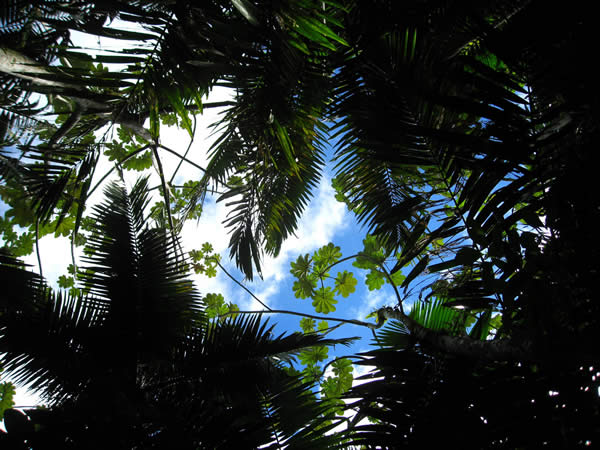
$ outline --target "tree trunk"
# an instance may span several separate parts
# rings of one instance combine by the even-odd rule
[[[465,336],[453,336],[428,329],[400,311],[392,308],[383,308],[378,311],[382,319],[395,319],[401,321],[418,341],[429,345],[442,352],[478,359],[491,361],[496,360],[509,360],[532,361],[537,359],[530,342],[523,342],[518,344],[509,339],[498,339],[482,341]],[[378,320],[378,323],[383,323],[383,320]]]

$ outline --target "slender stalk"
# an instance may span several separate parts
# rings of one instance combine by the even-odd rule
[[[75,231],[74,231],[71,239],[70,246],[71,256],[73,268],[73,276],[76,281],[77,279],[77,266],[75,256],[75,251],[74,249],[75,245],[74,240],[75,242]]]
[[[188,153],[191,148],[191,146],[194,141],[195,133],[196,133],[197,121],[195,114],[193,117],[193,125],[192,136],[189,143],[187,148],[183,156],[179,161],[177,166],[174,171],[170,179],[169,183],[172,184],[174,180],[176,175]]]
[[[320,333],[324,336],[332,332],[343,325],[343,323],[338,323],[338,324],[332,327],[329,327],[323,330],[316,331],[318,332],[316,333]]]
[[[215,257],[211,260],[215,261],[219,268],[233,281],[238,285],[241,287],[248,293],[258,302],[269,311],[272,311],[271,308],[264,303],[253,293],[244,285],[240,282],[227,271],[220,263]]]
[[[104,175],[102,177],[90,191],[88,192],[87,197],[89,198],[91,195],[105,180],[114,170],[117,165],[121,165],[138,154],[147,149],[151,145],[146,145],[140,148],[141,149],[136,150],[126,157],[119,161]]]
[[[223,101],[219,102],[208,102],[202,103],[201,108],[194,104],[184,106],[186,110],[192,112],[198,112],[202,113],[204,109],[211,108],[216,108],[236,105],[236,102],[230,101]],[[160,114],[171,113],[175,112],[174,107],[167,106],[160,109]]]
[[[39,246],[39,219],[37,219],[35,225],[35,242],[37,258],[38,262],[39,270],[40,277],[43,277],[43,273],[42,266],[40,251]]]
[[[158,144],[158,146],[167,151],[173,154],[182,160],[193,166],[198,169],[205,173],[206,173],[206,169],[188,159],[184,156],[181,155],[175,151],[167,147],[162,144]]]
[[[170,203],[170,199],[169,192],[166,181],[164,175],[163,167],[157,151],[157,145],[153,145],[152,150],[157,166],[158,173],[161,181],[167,214],[167,216],[171,233],[175,236],[174,226],[172,218]]]

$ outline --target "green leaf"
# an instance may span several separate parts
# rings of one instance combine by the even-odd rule
[[[302,364],[309,366],[314,366],[320,362],[325,361],[328,357],[328,347],[324,346],[315,346],[303,351],[299,354],[299,358]]]
[[[321,375],[321,371],[320,367],[315,364],[309,364],[302,372],[305,379],[311,382],[317,382]],[[309,361],[311,356],[307,353],[305,356],[305,361]],[[301,354],[299,357],[303,356]]]
[[[16,393],[14,386],[10,382],[5,382],[0,384],[0,420],[3,420],[4,416],[4,412],[14,406],[14,396]]]
[[[192,121],[189,116],[187,109],[183,103],[181,95],[178,90],[166,89],[162,91],[169,101],[174,110],[177,114],[180,119],[181,125],[188,133],[190,137],[193,137]]]
[[[375,237],[371,235],[367,235],[363,242],[364,249],[358,254],[357,259],[353,262],[353,266],[363,269],[373,269],[378,267],[378,264],[383,264],[385,261],[385,254],[384,250]]]
[[[310,276],[303,276],[293,283],[293,290],[296,298],[304,299],[311,298],[314,294],[314,290],[317,285],[317,281],[315,277],[308,275]]]
[[[74,286],[74,278],[71,276],[62,275],[58,278],[57,283],[60,288],[69,288]]]
[[[491,329],[492,328],[498,330],[502,325],[502,314],[498,313],[489,321],[489,325]]]
[[[400,271],[396,271],[395,273],[391,274],[391,278],[394,283],[396,286],[400,286],[406,278],[406,276]]]
[[[312,303],[317,313],[329,314],[328,313],[336,310],[335,306],[334,306],[337,302],[334,297],[334,291],[329,287],[322,287],[316,291],[313,302]]]
[[[302,318],[300,321],[300,326],[304,333],[311,333],[315,331],[315,326],[316,322],[314,319],[310,318]]]
[[[344,377],[348,378],[348,375],[351,383],[353,370],[352,363],[349,358],[342,358],[332,363],[333,372],[338,376]]]
[[[377,270],[373,269],[367,274],[365,282],[369,290],[371,291],[380,289],[385,283],[385,278],[384,274]]]
[[[218,314],[219,316],[227,314],[229,311],[229,305],[227,304],[223,304],[218,307]]]
[[[204,296],[204,301],[206,305],[206,314],[209,319],[215,318],[216,316],[227,313],[229,309],[225,303],[223,295],[214,293],[209,293]],[[225,309],[222,308],[225,307]]]
[[[234,313],[229,316],[233,319],[234,319],[240,315],[235,313],[235,312],[240,310],[238,305],[234,303],[230,302],[228,305],[228,311],[226,312]]]
[[[332,365],[332,368],[335,375],[334,377],[328,377],[321,385],[323,394],[328,398],[338,398],[352,387],[353,377],[353,369],[351,361],[346,358],[335,361]]]
[[[317,265],[319,268],[318,272],[320,276],[325,276],[325,272],[321,272],[326,268],[334,264],[340,259],[342,255],[340,251],[340,247],[336,246],[332,243],[328,243],[328,244],[324,246],[317,250],[313,256],[313,260],[315,267],[315,271],[317,271]]]
[[[339,272],[335,280],[335,292],[337,292],[345,298],[347,297],[356,290],[357,281],[354,277],[352,273],[347,271],[342,271],[344,272]]]
[[[318,19],[296,16],[295,20],[298,26],[296,30],[301,34],[317,43],[319,43],[325,47],[335,51],[335,47],[330,43],[326,37],[338,42],[343,45],[348,45],[345,40],[344,40],[336,34],[328,27],[322,23]]]
[[[322,321],[320,321],[318,325],[318,331],[321,332],[325,332],[329,327],[328,322],[324,320]]]
[[[307,276],[310,270],[311,261],[309,254],[303,255],[305,256],[299,255],[296,262],[291,261],[291,268],[290,273],[296,277],[300,278]]]

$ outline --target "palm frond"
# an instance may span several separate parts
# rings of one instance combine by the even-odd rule
[[[101,323],[101,315],[83,299],[53,292],[38,275],[25,270],[14,258],[2,256],[0,268],[0,278],[12,287],[10,294],[2,296],[2,304],[0,346],[4,355],[2,359],[3,367],[16,383],[27,386],[53,403],[59,403],[69,396],[77,395],[89,380],[90,374],[97,370],[94,360],[86,358],[84,350],[92,337],[95,329]]]
[[[459,334],[464,331],[464,324],[466,319],[464,311],[451,308],[445,305],[443,300],[437,298],[426,302],[422,301],[418,301],[413,304],[409,314],[411,318],[421,325],[429,329],[436,331],[449,332],[455,334]]]
[[[188,417],[184,422],[190,424],[185,432],[207,447],[219,445],[238,446],[251,443],[254,447],[276,442],[283,446],[301,443],[311,444],[317,448],[326,448],[324,443],[330,441],[317,430],[322,426],[325,431],[333,418],[329,412],[331,406],[326,402],[318,401],[312,391],[312,385],[300,381],[298,377],[290,375],[284,370],[282,361],[310,346],[319,345],[348,344],[347,340],[328,340],[316,335],[304,335],[300,333],[276,337],[272,333],[273,327],[261,319],[260,314],[217,322],[202,330],[198,329],[189,338],[186,345],[178,350],[174,372],[167,377],[174,382],[164,384],[158,383],[159,388],[149,384],[147,388],[149,392],[166,402],[174,396],[183,400],[173,411],[173,417]],[[233,430],[226,435],[214,431],[223,429]],[[240,436],[234,430],[244,431]]]
[[[482,286],[492,287],[497,296],[489,305],[512,295],[507,281],[521,270],[524,250],[519,243],[524,228],[531,227],[541,231],[547,187],[554,177],[537,147],[539,133],[556,138],[561,132],[551,132],[553,125],[565,133],[569,126],[550,121],[543,125],[532,115],[533,99],[526,96],[529,74],[518,62],[504,58],[509,51],[498,36],[504,36],[504,18],[525,13],[520,6],[502,2],[466,11],[458,5],[439,5],[434,2],[411,7],[382,2],[373,8],[358,7],[349,17],[348,40],[358,49],[347,53],[345,63],[335,75],[337,85],[332,111],[340,120],[333,126],[340,138],[337,153],[337,184],[359,218],[392,251],[400,250],[394,272],[414,263],[402,287],[408,288],[413,281],[422,284],[421,292],[431,288],[430,296],[448,278],[458,278],[470,271],[472,279],[454,287],[446,301],[477,302],[491,295]],[[374,28],[366,24],[365,17],[387,17]]]
[[[146,211],[149,199],[147,177],[139,180],[128,195],[123,187],[116,184],[110,185],[106,190],[107,202],[94,208],[95,225],[88,241],[81,278],[84,287],[104,309],[107,318],[117,330],[132,339],[140,352],[155,352],[163,355],[176,342],[184,338],[190,327],[203,317],[199,296],[195,291],[185,271],[185,267],[178,254],[178,239],[161,229],[149,229]],[[132,329],[131,322],[139,324]]]

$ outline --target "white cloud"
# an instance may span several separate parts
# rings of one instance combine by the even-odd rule
[[[320,183],[314,199],[305,211],[300,221],[296,234],[283,243],[280,253],[276,258],[267,256],[263,262],[263,277],[265,283],[271,283],[266,294],[273,295],[279,293],[278,283],[289,276],[289,261],[304,253],[311,252],[333,240],[335,234],[343,230],[348,225],[346,206],[334,199],[335,192],[331,186],[330,180],[324,177]]]
[[[51,286],[57,287],[56,283],[60,275],[67,274],[67,266],[72,263],[70,241],[68,237],[63,237],[55,238],[52,234],[39,239],[40,258],[42,262],[43,274],[46,279]],[[24,262],[32,266],[33,271],[39,272],[39,268],[36,251],[33,253],[23,258]]]
[[[203,114],[195,116],[197,123],[194,138],[186,158],[203,168],[207,167],[209,149],[219,135],[211,126],[219,120],[224,108],[204,108]],[[183,156],[190,143],[190,138],[187,132],[174,126],[169,127],[162,125],[161,130],[161,143]],[[202,171],[187,162],[183,161],[174,181],[177,184],[189,179],[198,180],[202,175]],[[165,173],[169,174],[169,179],[179,163],[180,159],[162,148],[160,154]],[[230,100],[234,97],[232,90],[222,87],[216,87],[210,94],[206,102],[221,102]]]
[[[368,291],[368,292],[365,298],[355,310],[355,319],[364,321],[366,316],[375,310],[378,309],[388,303],[390,303],[390,296],[385,288],[381,290],[372,291]]]
[[[312,251],[330,242],[336,233],[344,229],[347,223],[345,205],[336,201],[329,179],[323,178],[320,183],[314,198],[305,211],[294,236],[285,241],[279,254],[276,258],[265,256],[262,262],[263,280],[256,279],[251,283],[244,283],[261,300],[272,308],[276,307],[277,295],[280,291],[281,282],[289,276],[289,261],[300,254]],[[228,260],[228,246],[230,237],[226,232],[223,223],[227,216],[227,208],[224,203],[209,202],[205,206],[199,223],[189,223],[185,225],[182,235],[185,250],[198,249],[205,242],[210,242],[216,252],[222,255],[224,265],[233,276],[241,277],[232,262]],[[234,301],[243,310],[263,310],[262,306],[248,294],[229,280],[220,270],[218,276],[212,279],[202,277],[198,279],[198,286],[202,292],[222,292],[227,301]]]

